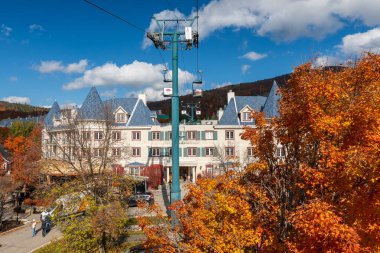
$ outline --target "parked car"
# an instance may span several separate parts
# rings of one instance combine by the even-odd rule
[[[149,203],[147,204],[152,205],[154,202],[154,197],[153,193],[149,192],[145,192],[143,193],[136,193],[131,195],[128,199],[128,206],[131,207],[136,207],[139,201]]]

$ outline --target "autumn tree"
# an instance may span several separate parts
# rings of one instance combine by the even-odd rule
[[[190,187],[189,195],[172,207],[175,211],[179,226],[162,230],[152,224],[142,223],[149,245],[163,245],[163,251],[172,252],[240,252],[244,251],[269,252],[376,252],[380,250],[380,117],[380,55],[367,54],[355,63],[340,70],[316,67],[310,62],[296,68],[287,84],[280,89],[279,117],[269,119],[261,112],[252,112],[252,116],[255,120],[255,126],[245,128],[242,138],[250,141],[257,160],[253,161],[244,172],[232,172],[211,179],[199,180],[196,185]],[[276,152],[279,147],[284,150],[284,157],[278,157]],[[156,236],[156,231],[163,231]]]

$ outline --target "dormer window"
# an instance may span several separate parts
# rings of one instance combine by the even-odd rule
[[[116,122],[119,123],[124,123],[125,121],[125,113],[116,113]]]
[[[252,109],[247,105],[248,106],[246,106],[241,110],[239,114],[241,122],[252,122],[253,120],[251,116]]]
[[[120,106],[117,108],[118,109],[114,111],[115,123],[126,123],[128,119],[128,115],[126,111]]]
[[[251,120],[250,117],[250,113],[248,112],[243,112],[242,115],[242,121],[250,121]]]

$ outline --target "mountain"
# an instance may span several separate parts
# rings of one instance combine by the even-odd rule
[[[236,96],[255,96],[259,95],[264,96],[268,96],[270,90],[273,84],[274,80],[281,86],[285,85],[287,81],[290,77],[290,74],[284,74],[286,75],[277,76],[273,78],[270,78],[253,82],[236,84],[226,86],[214,89],[203,91],[203,96],[199,99],[195,99],[191,94],[180,96],[180,101],[183,101],[183,103],[195,102],[200,101],[201,105],[202,119],[207,119],[215,117],[216,113],[219,108],[223,108],[227,103],[227,94],[229,90],[234,91]],[[148,106],[152,111],[161,110],[163,114],[171,115],[171,99],[165,100],[148,102]]]
[[[31,117],[43,115],[47,114],[47,113],[49,109],[40,107],[33,106],[25,104],[21,104],[5,102],[6,101],[0,101],[0,120],[11,118],[9,119],[18,118],[24,118],[29,116]]]

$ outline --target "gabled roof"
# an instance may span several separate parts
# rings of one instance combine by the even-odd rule
[[[147,126],[158,125],[157,121],[153,121],[151,117],[152,115],[151,111],[149,109],[141,99],[139,99],[133,110],[131,115],[127,124],[127,126]]]
[[[114,112],[120,107],[121,107],[129,114],[131,114],[135,105],[138,100],[137,98],[114,98],[112,99],[111,99],[104,101],[104,105],[107,106],[111,106],[111,111]]]
[[[44,121],[45,126],[53,126],[54,124],[53,119],[55,118],[59,118],[60,116],[60,108],[57,102],[54,102],[48,113],[45,118]]]
[[[102,101],[95,87],[92,87],[85,100],[78,112],[78,115],[79,119],[86,120],[101,120],[105,119],[103,102]]]
[[[239,112],[245,107],[247,106],[256,111],[261,111],[264,104],[266,100],[266,97],[260,96],[236,96],[231,99],[230,100],[222,116],[222,117],[218,123],[220,125],[251,125],[255,123],[253,122],[240,122],[239,116]]]
[[[278,86],[276,81],[274,81],[274,82],[271,89],[267,99],[264,106],[263,112],[265,112],[265,116],[266,118],[270,118],[279,116],[278,107],[278,102],[281,97],[280,93],[278,91]]]

